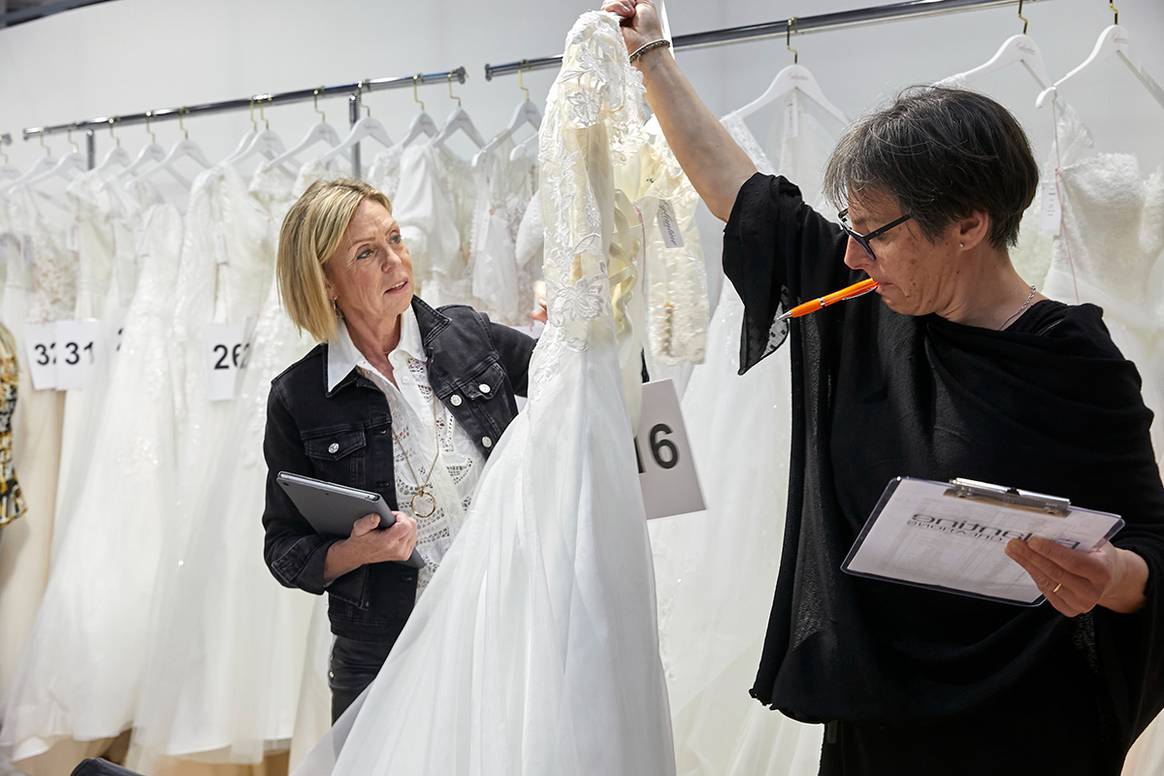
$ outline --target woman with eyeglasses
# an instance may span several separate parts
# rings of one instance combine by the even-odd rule
[[[929,87],[912,89],[850,128],[831,156],[824,186],[840,209],[836,222],[807,206],[793,181],[761,174],[700,100],[667,51],[651,0],[609,0],[605,9],[622,17],[626,43],[669,144],[713,214],[725,221],[724,270],[746,305],[740,364],[746,370],[780,346],[791,347],[793,428],[786,534],[774,603],[752,696],[791,717],[826,725],[821,774],[1118,774],[1129,746],[1164,704],[1164,644],[1160,598],[1164,573],[1164,490],[1148,433],[1152,415],[1141,400],[1139,372],[1113,345],[1098,307],[1050,301],[1022,279],[1007,256],[1038,185],[1038,171],[1023,130],[1004,108],[978,93]],[[942,481],[962,477],[1066,497],[1074,504],[1121,515],[1127,524],[1110,543],[1088,553],[1037,539],[1007,544],[1007,555],[1029,573],[1049,603],[1027,608],[847,575],[840,567],[889,481],[899,475]],[[866,278],[877,280],[878,292],[786,323],[781,312]]]

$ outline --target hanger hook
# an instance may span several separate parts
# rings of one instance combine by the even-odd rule
[[[793,56],[794,64],[798,64],[798,53],[797,49],[791,46],[791,38],[797,21],[797,17],[789,17],[786,23],[786,48]]]
[[[145,122],[146,130],[151,139],[151,143],[156,143],[157,140],[156,135],[152,128],[152,124],[153,110],[145,112]]]
[[[1026,35],[1029,27],[1029,21],[1023,14],[1023,10],[1024,0],[1019,0],[1017,13],[1018,17],[1023,23],[1022,35]]]
[[[179,109],[178,117],[179,127],[183,134],[185,140],[189,140],[189,134],[184,122],[184,117],[189,108],[183,107]]]
[[[366,101],[362,96],[365,91],[371,92],[370,86],[367,81],[362,79],[357,85],[357,95],[361,95],[361,103],[365,111],[365,116],[370,118],[371,114],[370,107]]]
[[[318,106],[318,97],[323,88],[323,87],[313,90],[313,107],[315,112],[319,114],[321,124],[326,123],[326,114]]]
[[[72,137],[72,132],[75,127],[71,125],[67,130],[66,138],[72,149],[73,153],[79,153],[79,149],[76,143]]]
[[[525,85],[523,75],[527,60],[523,59],[518,65],[517,76],[519,90],[523,93],[525,102],[530,102],[530,91]]]
[[[422,112],[425,112],[425,103],[419,98],[418,87],[421,78],[421,74],[417,74],[412,77],[414,101],[419,105]]]
[[[248,113],[250,121],[252,125],[252,131],[257,132],[258,128],[254,113],[255,98],[253,96],[248,99]]]
[[[110,117],[108,120],[108,124],[111,137],[114,141],[116,146],[119,147],[121,146],[121,142],[119,137],[115,134],[114,130],[114,126],[117,120],[117,117]]]
[[[1113,25],[1119,25],[1119,12],[1115,5],[1113,0],[1109,0],[1109,8],[1113,13]]]
[[[462,99],[454,94],[452,86],[454,75],[451,71],[447,77],[447,85],[450,99],[454,100],[458,104],[458,108],[462,108]]]

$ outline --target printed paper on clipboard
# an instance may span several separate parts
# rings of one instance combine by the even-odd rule
[[[1019,605],[1036,606],[1046,600],[1029,575],[1003,552],[1008,540],[1041,536],[1073,549],[1091,550],[1115,535],[1125,522],[1117,515],[1074,507],[1065,499],[960,479],[949,483],[902,477],[891,480],[841,568],[849,574]]]

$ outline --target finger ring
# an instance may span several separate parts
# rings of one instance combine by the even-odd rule
[[[1051,593],[1053,594],[1058,593],[1062,586],[1062,583],[1060,582],[1052,589]]]

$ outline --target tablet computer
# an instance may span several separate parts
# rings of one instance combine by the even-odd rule
[[[377,530],[387,529],[395,523],[395,516],[380,494],[349,487],[283,471],[276,476],[277,482],[316,532],[323,537],[349,537],[355,521],[368,514],[375,513],[382,517]],[[411,559],[402,563],[415,568],[420,568],[426,565],[414,549]]]

